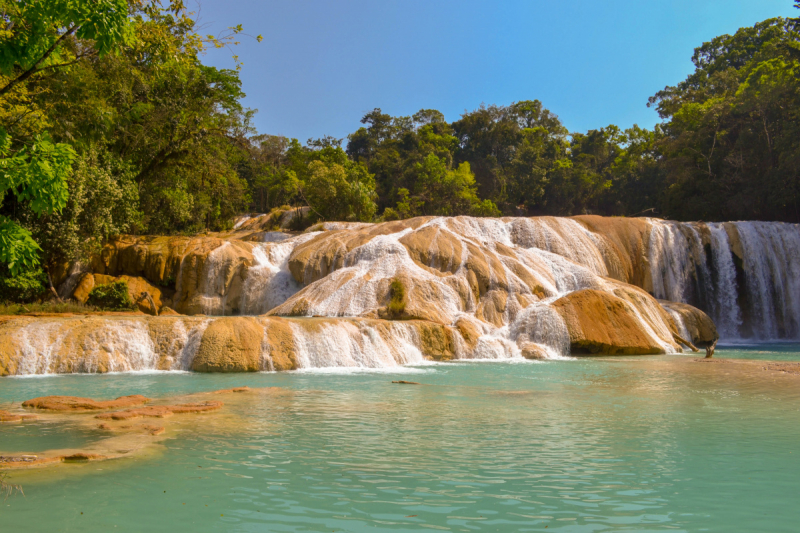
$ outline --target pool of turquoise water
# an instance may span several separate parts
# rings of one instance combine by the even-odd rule
[[[698,365],[702,370],[670,369],[671,356],[640,359],[583,359],[534,363],[462,363],[403,368],[393,372],[324,372],[233,375],[171,374],[84,375],[0,380],[0,405],[46,394],[67,394],[107,398],[136,393],[157,397],[243,385],[284,387],[293,394],[237,404],[235,427],[187,429],[165,441],[161,453],[108,462],[64,466],[48,472],[14,472],[9,481],[21,483],[26,493],[0,500],[0,531],[82,531],[301,532],[522,531],[797,531],[800,523],[800,391],[796,381],[758,375],[736,376]],[[42,438],[29,426],[0,425],[0,450],[12,434],[15,448],[58,441],[57,430]],[[398,379],[418,381],[421,386],[391,384]],[[797,345],[783,357],[800,360]],[[64,438],[92,440],[91,435]]]
[[[800,360],[800,347],[795,343],[782,342],[770,343],[758,343],[748,344],[744,342],[719,345],[715,353],[716,358],[750,359],[784,361],[796,361]]]

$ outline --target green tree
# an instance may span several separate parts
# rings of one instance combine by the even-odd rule
[[[309,161],[299,188],[300,193],[315,214],[324,220],[339,220],[370,221],[374,217],[377,207],[374,201],[376,197],[374,177],[364,164],[351,161],[340,147],[329,145],[320,150],[310,154]]]
[[[696,70],[679,84],[660,91],[650,101],[666,121],[656,146],[662,155],[666,174],[662,210],[668,216],[683,219],[719,220],[750,219],[800,221],[800,125],[800,37],[795,19],[773,18],[739,30],[733,35],[720,36],[696,49],[693,58]]]
[[[0,0],[0,19],[3,23],[3,29],[0,33],[0,74],[6,77],[0,85],[0,97],[18,85],[42,73],[71,66],[80,60],[92,55],[101,56],[117,49],[118,45],[130,42],[133,37],[128,12],[128,2],[124,0]],[[69,46],[76,43],[69,39],[73,36],[79,40],[92,42],[92,46]]]
[[[42,246],[50,260],[87,262],[93,254],[98,252],[107,237],[128,232],[141,223],[142,214],[139,209],[138,190],[134,180],[135,172],[128,164],[106,150],[94,146],[78,156],[74,164],[74,170],[67,181],[69,192],[68,199],[62,211],[35,218],[29,210],[24,210],[18,217],[25,226],[32,228],[34,238]]]
[[[38,136],[30,146],[25,146],[15,152],[11,152],[11,139],[4,131],[0,130],[0,198],[4,199],[10,193],[14,195],[18,201],[26,203],[30,210],[37,216],[60,211],[66,204],[68,194],[66,183],[75,154],[70,146],[63,144],[54,144],[45,136]],[[32,238],[29,231],[7,217],[0,215],[0,261],[5,262],[13,276],[24,270],[33,268],[39,263],[38,254],[40,247]]]
[[[407,189],[401,189],[399,202],[396,209],[386,213],[385,218],[393,218],[396,214],[403,217],[422,215],[433,215],[454,216],[459,215],[498,216],[499,212],[491,201],[481,201],[477,194],[474,175],[471,170],[469,163],[464,162],[454,169],[448,169],[446,161],[430,153],[422,162],[417,164],[417,176],[413,197],[409,197]]]
[[[478,109],[464,114],[459,121],[454,122],[452,126],[458,141],[458,149],[455,156],[457,162],[469,162],[476,178],[478,195],[493,201],[507,214],[524,214],[542,211],[546,186],[553,178],[552,174],[563,169],[568,147],[567,132],[556,115],[547,110],[539,100],[514,102],[509,106],[482,106]]]
[[[0,18],[3,28],[0,32],[0,99],[16,90],[21,93],[23,102],[28,99],[26,85],[49,73],[70,67],[89,55],[104,56],[132,38],[128,16],[128,6],[126,0],[1,0],[0,5]],[[6,129],[0,127],[0,192],[4,201],[11,194],[16,203],[24,204],[29,211],[38,216],[59,213],[66,205],[68,194],[67,180],[71,173],[71,165],[76,155],[72,147],[63,143],[54,143],[46,132],[41,131],[29,139],[13,139]],[[0,216],[0,261],[5,262],[13,277],[26,269],[33,269],[39,262],[38,253],[41,249],[28,230],[6,216]],[[91,41],[92,47],[75,46],[75,39]]]

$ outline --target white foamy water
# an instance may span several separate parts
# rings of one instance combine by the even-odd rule
[[[652,220],[649,251],[653,292],[656,297],[695,305],[708,313],[717,325],[723,341],[735,341],[748,338],[761,340],[800,339],[800,227],[795,224],[771,222],[683,223]],[[737,257],[732,248],[729,232],[737,236],[741,246],[742,258]]]
[[[315,280],[311,271],[305,272],[306,285],[295,280],[288,263],[296,247],[325,232],[292,235],[265,232],[261,242],[222,241],[190,275],[182,264],[177,281],[178,301],[190,279],[194,284],[191,303],[211,318],[170,318],[169,328],[155,328],[144,320],[92,317],[85,323],[42,319],[23,324],[13,335],[14,374],[25,375],[65,372],[186,370],[191,368],[208,325],[220,314],[262,315],[287,309],[310,317],[329,317],[323,324],[291,322],[293,350],[299,368],[392,368],[400,365],[425,363],[419,329],[403,321],[378,322],[350,320],[346,317],[379,318],[390,296],[389,286],[392,279],[402,278],[407,294],[406,312],[411,316],[451,326],[456,359],[520,361],[522,346],[535,345],[550,358],[569,356],[570,340],[566,325],[551,303],[581,288],[615,292],[619,286],[607,278],[610,269],[618,273],[619,253],[606,236],[590,231],[576,220],[547,217],[532,219],[487,219],[460,217],[431,219],[420,227],[437,235],[430,244],[429,264],[418,264],[401,241],[412,229],[358,240],[359,246],[328,248],[327,275]],[[643,260],[654,297],[689,303],[707,311],[717,323],[724,341],[800,338],[800,233],[797,225],[759,222],[687,223],[651,220]],[[619,295],[645,335],[666,352],[676,351],[669,327],[653,302],[631,291]],[[265,369],[272,369],[269,326],[265,324],[262,355]],[[456,325],[466,319],[478,336],[467,342]],[[326,230],[365,229],[369,224],[326,223]],[[439,238],[461,250],[460,255],[438,254]],[[689,336],[679,314],[669,311],[683,337]],[[73,284],[80,276],[80,268],[76,266],[68,281]]]
[[[542,302],[531,305],[519,314],[510,329],[511,338],[520,344],[528,342],[542,346],[553,356],[568,356],[570,352],[570,337],[566,325],[560,315],[547,303]]]
[[[300,369],[336,367],[382,368],[426,361],[418,348],[419,342],[414,331],[403,323],[391,323],[386,331],[371,327],[344,321],[333,323],[321,325],[318,330],[311,330],[293,323],[291,326],[294,337],[296,358]]]
[[[712,267],[716,275],[714,306],[713,313],[720,336],[725,339],[733,339],[738,337],[742,322],[741,312],[738,301],[738,289],[736,277],[736,273],[727,232],[721,224],[709,224],[712,246]]]
[[[252,249],[254,264],[248,269],[242,292],[239,308],[242,314],[255,315],[263,314],[286,301],[290,297],[300,290],[301,286],[294,279],[288,268],[288,259],[295,246],[312,238],[314,234],[310,234],[266,244],[261,244]]]

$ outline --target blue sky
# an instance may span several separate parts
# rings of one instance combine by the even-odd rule
[[[714,37],[774,16],[800,16],[790,0],[572,0],[492,0],[372,0],[200,0],[198,18],[208,34],[241,23],[249,35],[263,34],[263,43],[244,37],[234,50],[243,62],[241,77],[248,107],[259,109],[254,122],[260,132],[305,139],[330,135],[342,138],[359,127],[361,117],[376,106],[393,115],[410,115],[422,108],[439,109],[450,122],[483,103],[508,104],[517,100],[537,99],[559,116],[570,131],[583,131],[612,124],[652,127],[659,119],[653,110],[646,107],[647,98],[665,86],[677,83],[693,70],[690,59],[694,48]],[[230,68],[233,64],[229,50],[213,50],[203,59],[207,64]]]

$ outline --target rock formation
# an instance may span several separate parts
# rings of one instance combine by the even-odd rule
[[[691,305],[656,300],[672,272],[664,264],[671,226],[663,221],[589,216],[487,219],[466,217],[441,218],[427,217],[383,223],[321,223],[302,233],[275,232],[286,225],[271,215],[241,219],[232,232],[192,237],[120,237],[110,240],[88,268],[63,276],[61,291],[84,300],[93,284],[126,278],[133,297],[146,291],[153,299],[139,303],[141,312],[163,316],[42,318],[13,318],[0,323],[0,374],[125,371],[139,369],[177,369],[214,372],[280,370],[327,366],[386,366],[434,360],[523,357],[537,359],[576,354],[645,354],[678,352],[684,348],[710,346],[719,338],[711,318]],[[742,249],[738,225],[723,229],[733,258]],[[699,236],[710,243],[720,231],[687,226],[675,231]],[[393,287],[402,287],[402,306],[392,305]],[[704,248],[687,247],[697,266]]]

